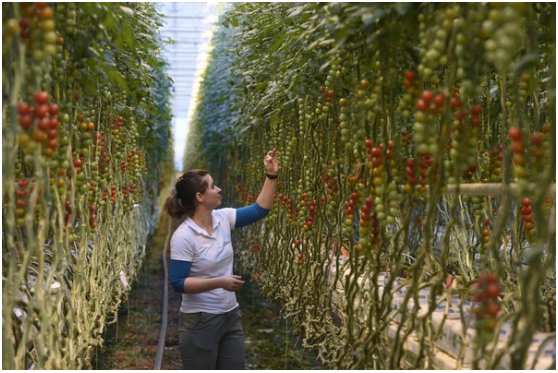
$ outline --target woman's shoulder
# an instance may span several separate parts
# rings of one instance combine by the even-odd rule
[[[222,208],[213,210],[213,212],[214,216],[225,217],[233,213],[235,213],[236,209],[235,208],[231,208],[227,207],[226,208]]]
[[[187,240],[189,241],[191,237],[191,231],[188,227],[187,219],[186,219],[176,228],[171,237],[171,244],[173,242],[172,241],[181,240]]]
[[[233,226],[236,219],[236,209],[234,208],[220,208],[222,209],[217,209],[212,212],[213,216],[219,219],[223,219],[229,222],[231,226]]]

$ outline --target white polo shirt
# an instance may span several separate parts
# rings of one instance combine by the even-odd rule
[[[189,277],[196,278],[214,278],[233,274],[233,262],[234,254],[231,239],[231,230],[235,227],[236,217],[236,210],[231,207],[212,211],[213,234],[209,235],[206,231],[198,226],[192,219],[188,218],[177,228],[171,239],[171,260],[192,261]],[[228,312],[234,309],[238,306],[235,293],[220,288],[198,294],[182,294],[182,301],[180,312],[189,313],[204,312],[214,314],[220,314]]]

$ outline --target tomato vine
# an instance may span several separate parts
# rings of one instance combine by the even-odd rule
[[[262,184],[261,155],[268,149],[279,149],[281,172],[276,204],[264,224],[236,234],[242,264],[251,270],[266,295],[283,303],[283,315],[292,319],[305,346],[315,348],[323,362],[335,368],[428,368],[436,365],[436,347],[443,343],[451,312],[458,312],[463,325],[458,351],[453,351],[455,366],[523,368],[534,364],[531,350],[540,333],[555,338],[555,230],[552,226],[555,206],[555,4],[345,4],[268,4],[238,4],[225,13],[214,39],[214,46],[191,127],[185,164],[189,167],[207,167],[219,180],[229,201],[242,205],[253,203]],[[513,330],[504,340],[498,338],[507,330]]]
[[[163,183],[169,182],[173,170],[170,129],[170,81],[165,72],[165,63],[159,55],[163,43],[157,31],[162,18],[150,4],[99,3],[2,3],[3,29],[2,129],[3,145],[2,265],[3,285],[3,367],[7,369],[77,369],[90,367],[94,347],[102,344],[102,333],[106,324],[115,321],[119,304],[124,301],[143,258],[147,237],[153,231],[158,211],[158,196]]]

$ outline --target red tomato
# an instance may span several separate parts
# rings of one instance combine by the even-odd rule
[[[499,286],[495,283],[490,283],[487,287],[486,292],[486,296],[491,299],[496,298],[500,295],[500,290]]]
[[[482,112],[482,106],[478,105],[475,105],[470,108],[470,113],[474,116],[479,116]]]
[[[508,131],[508,135],[512,141],[520,141],[522,138],[522,134],[521,130],[517,127],[513,127]]]
[[[424,90],[421,95],[421,99],[428,103],[434,98],[434,94],[433,92],[429,90]]]
[[[495,318],[500,310],[500,306],[497,304],[493,302],[491,302],[488,307],[486,311],[486,312],[490,317]]]
[[[39,105],[45,105],[47,104],[49,99],[49,95],[45,92],[44,91],[40,91],[36,93],[34,97],[35,102]]]

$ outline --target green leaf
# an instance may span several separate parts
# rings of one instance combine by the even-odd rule
[[[140,136],[145,136],[146,134],[146,126],[144,122],[140,122],[137,126],[138,132]]]
[[[108,31],[112,30],[115,24],[116,20],[114,16],[111,12],[107,12],[107,14],[103,23],[103,25]]]
[[[125,23],[124,27],[122,29],[122,34],[123,40],[127,43],[130,48],[134,49],[135,47],[135,43],[134,32],[130,24],[129,23]]]
[[[129,17],[133,17],[134,16],[134,12],[131,8],[123,6],[120,6],[121,10]]]
[[[110,69],[107,74],[107,76],[109,80],[117,84],[123,89],[128,92],[130,91],[127,83],[126,80],[121,73],[114,69]]]
[[[269,49],[271,53],[273,53],[277,51],[283,44],[283,42],[285,39],[287,35],[286,33],[282,33],[272,46]]]
[[[88,80],[84,86],[84,91],[90,95],[93,95],[99,97],[101,96],[100,92],[98,91],[96,85],[92,83],[94,82],[89,81]]]
[[[289,17],[294,17],[298,15],[303,11],[304,7],[305,6],[300,6],[293,8],[290,12]]]

